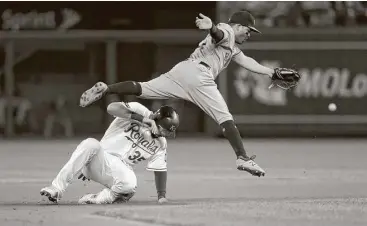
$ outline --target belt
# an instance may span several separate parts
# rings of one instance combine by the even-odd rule
[[[204,66],[208,69],[210,70],[211,68],[208,64],[202,61],[201,61],[198,63]]]

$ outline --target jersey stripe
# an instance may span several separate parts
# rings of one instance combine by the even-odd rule
[[[159,171],[167,171],[167,168],[158,169],[156,168],[148,168],[149,167],[145,168],[148,170]]]

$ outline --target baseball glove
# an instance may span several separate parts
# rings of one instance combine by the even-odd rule
[[[287,90],[297,85],[301,77],[301,76],[298,71],[294,70],[296,69],[284,68],[275,68],[274,71],[275,71],[273,75],[272,76],[272,83],[269,88],[274,87],[272,86],[277,86],[282,89]]]

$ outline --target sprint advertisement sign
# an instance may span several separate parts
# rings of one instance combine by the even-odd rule
[[[68,8],[63,8],[59,10],[55,10],[41,11],[34,10],[23,12],[14,11],[13,9],[7,8],[2,12],[1,17],[1,28],[4,30],[11,30],[15,31],[22,30],[50,30],[59,28],[63,29],[67,29],[72,27],[81,21],[81,17],[78,12],[72,9]]]
[[[266,76],[252,73],[233,63],[227,69],[227,90],[225,94],[229,108],[239,123],[288,123],[292,124],[305,123],[322,123],[336,124],[345,123],[367,123],[367,94],[367,65],[365,61],[367,54],[364,50],[304,50],[300,51],[296,50],[244,51],[245,54],[252,57],[262,64],[271,67],[290,67],[295,64],[302,76],[299,85],[292,90],[286,91],[276,88],[268,89],[271,80]],[[337,111],[331,113],[328,109],[328,103],[335,103],[338,107]],[[276,118],[281,121],[276,122]]]

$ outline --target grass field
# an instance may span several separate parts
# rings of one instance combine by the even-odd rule
[[[54,205],[39,195],[39,189],[48,185],[68,158],[80,140],[56,141],[0,141],[0,225],[56,225],[120,226],[145,225],[253,225],[257,226],[294,225],[344,225],[367,225],[367,140],[286,140],[274,140],[268,139],[244,140],[249,153],[258,155],[256,161],[268,172],[264,178],[258,178],[236,170],[234,155],[226,140],[208,139],[184,139],[169,141],[168,160],[168,194],[169,204],[160,206],[156,202],[153,172],[145,171],[143,162],[136,169],[138,184],[137,194],[126,204],[80,206],[76,204],[79,197],[88,192],[97,192],[103,187],[93,182],[76,181],[71,185],[58,205]]]

